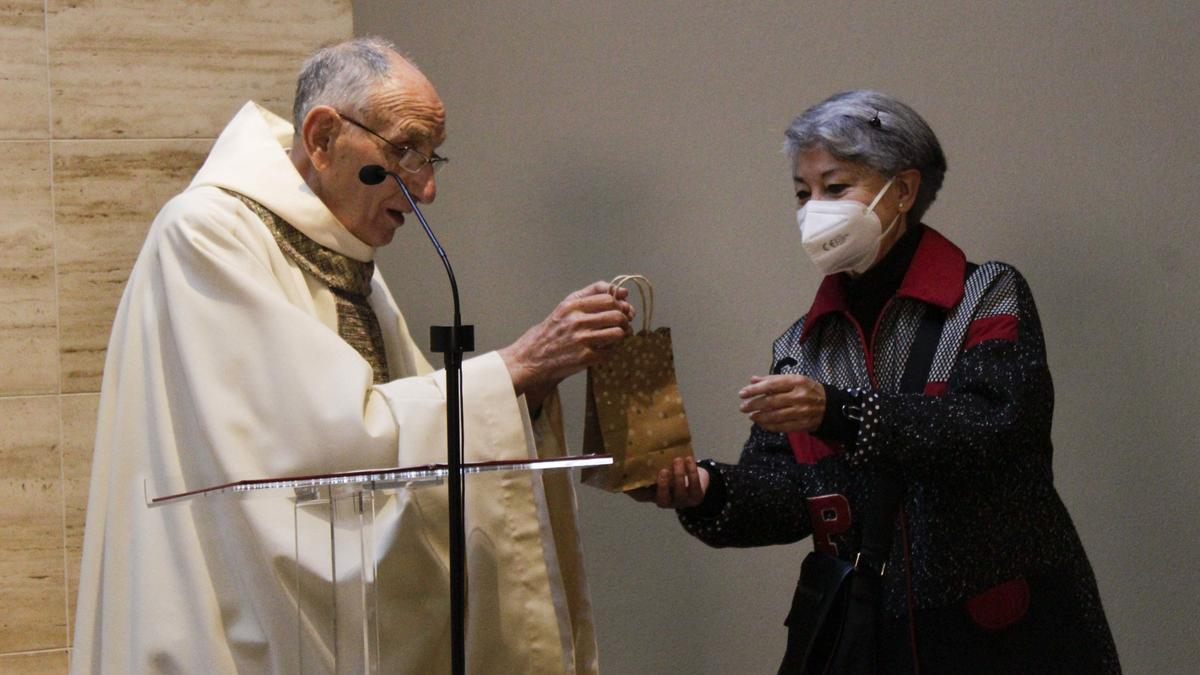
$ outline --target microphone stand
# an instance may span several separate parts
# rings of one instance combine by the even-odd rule
[[[402,191],[439,256],[447,272],[453,297],[453,326],[431,326],[431,351],[444,354],[447,392],[447,442],[451,618],[452,674],[459,675],[465,674],[465,617],[467,586],[465,562],[465,522],[464,501],[462,385],[461,378],[463,354],[474,350],[474,325],[462,325],[458,289],[454,273],[445,252],[400,176],[381,167],[369,166],[360,171],[361,181],[370,185],[382,181],[381,173],[393,178]]]

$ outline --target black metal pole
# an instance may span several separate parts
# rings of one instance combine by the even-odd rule
[[[444,353],[447,385],[447,446],[449,525],[452,674],[461,675],[465,674],[465,612],[466,602],[465,535],[464,490],[462,469],[461,406],[461,378],[462,352],[460,348],[461,326],[456,308],[455,325],[451,328],[447,348]],[[439,342],[435,334],[447,327],[435,326],[431,328],[431,339],[434,343]]]

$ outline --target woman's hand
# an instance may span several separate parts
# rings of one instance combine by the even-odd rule
[[[709,483],[709,475],[707,470],[698,466],[694,457],[674,459],[671,468],[664,468],[659,471],[655,485],[628,491],[626,494],[638,501],[647,502],[652,501],[661,508],[679,509],[697,506],[702,502]]]
[[[824,385],[803,375],[785,374],[783,375],[753,376],[749,385],[740,390],[739,395],[742,400],[740,411],[747,414],[753,422],[766,430],[774,432],[812,432],[819,426],[824,416],[826,400]]]

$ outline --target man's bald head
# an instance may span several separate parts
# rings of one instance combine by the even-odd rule
[[[373,121],[379,121],[377,111],[382,109],[389,118],[398,112],[401,118],[408,118],[406,108],[413,107],[412,121],[403,122],[405,132],[415,138],[423,137],[440,144],[444,133],[444,111],[431,84],[412,62],[397,52],[391,43],[377,36],[353,39],[320,49],[306,60],[299,75],[293,109],[293,125],[299,134],[308,113],[316,106],[326,106]]]

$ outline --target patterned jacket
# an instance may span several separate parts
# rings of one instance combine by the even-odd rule
[[[897,293],[883,309],[868,340],[848,310],[841,274],[825,278],[810,311],[774,342],[773,364],[790,357],[797,364],[784,369],[838,388],[864,390],[864,418],[851,445],[840,448],[812,435],[772,433],[754,425],[737,465],[716,464],[726,497],[718,509],[683,511],[679,517],[686,530],[712,546],[754,546],[792,543],[812,534],[814,546],[852,561],[859,547],[865,491],[864,467],[878,466],[900,477],[907,488],[883,585],[883,608],[897,617],[911,604],[918,609],[942,607],[980,597],[1009,581],[1046,573],[1064,574],[1078,582],[1077,595],[1090,625],[1111,643],[1091,570],[1071,520],[1052,484],[1051,427],[1053,392],[1038,315],[1026,280],[1010,265],[992,261],[970,270],[961,251],[936,231],[926,228]],[[924,394],[898,393],[901,376],[923,312],[946,311],[946,319]]]

